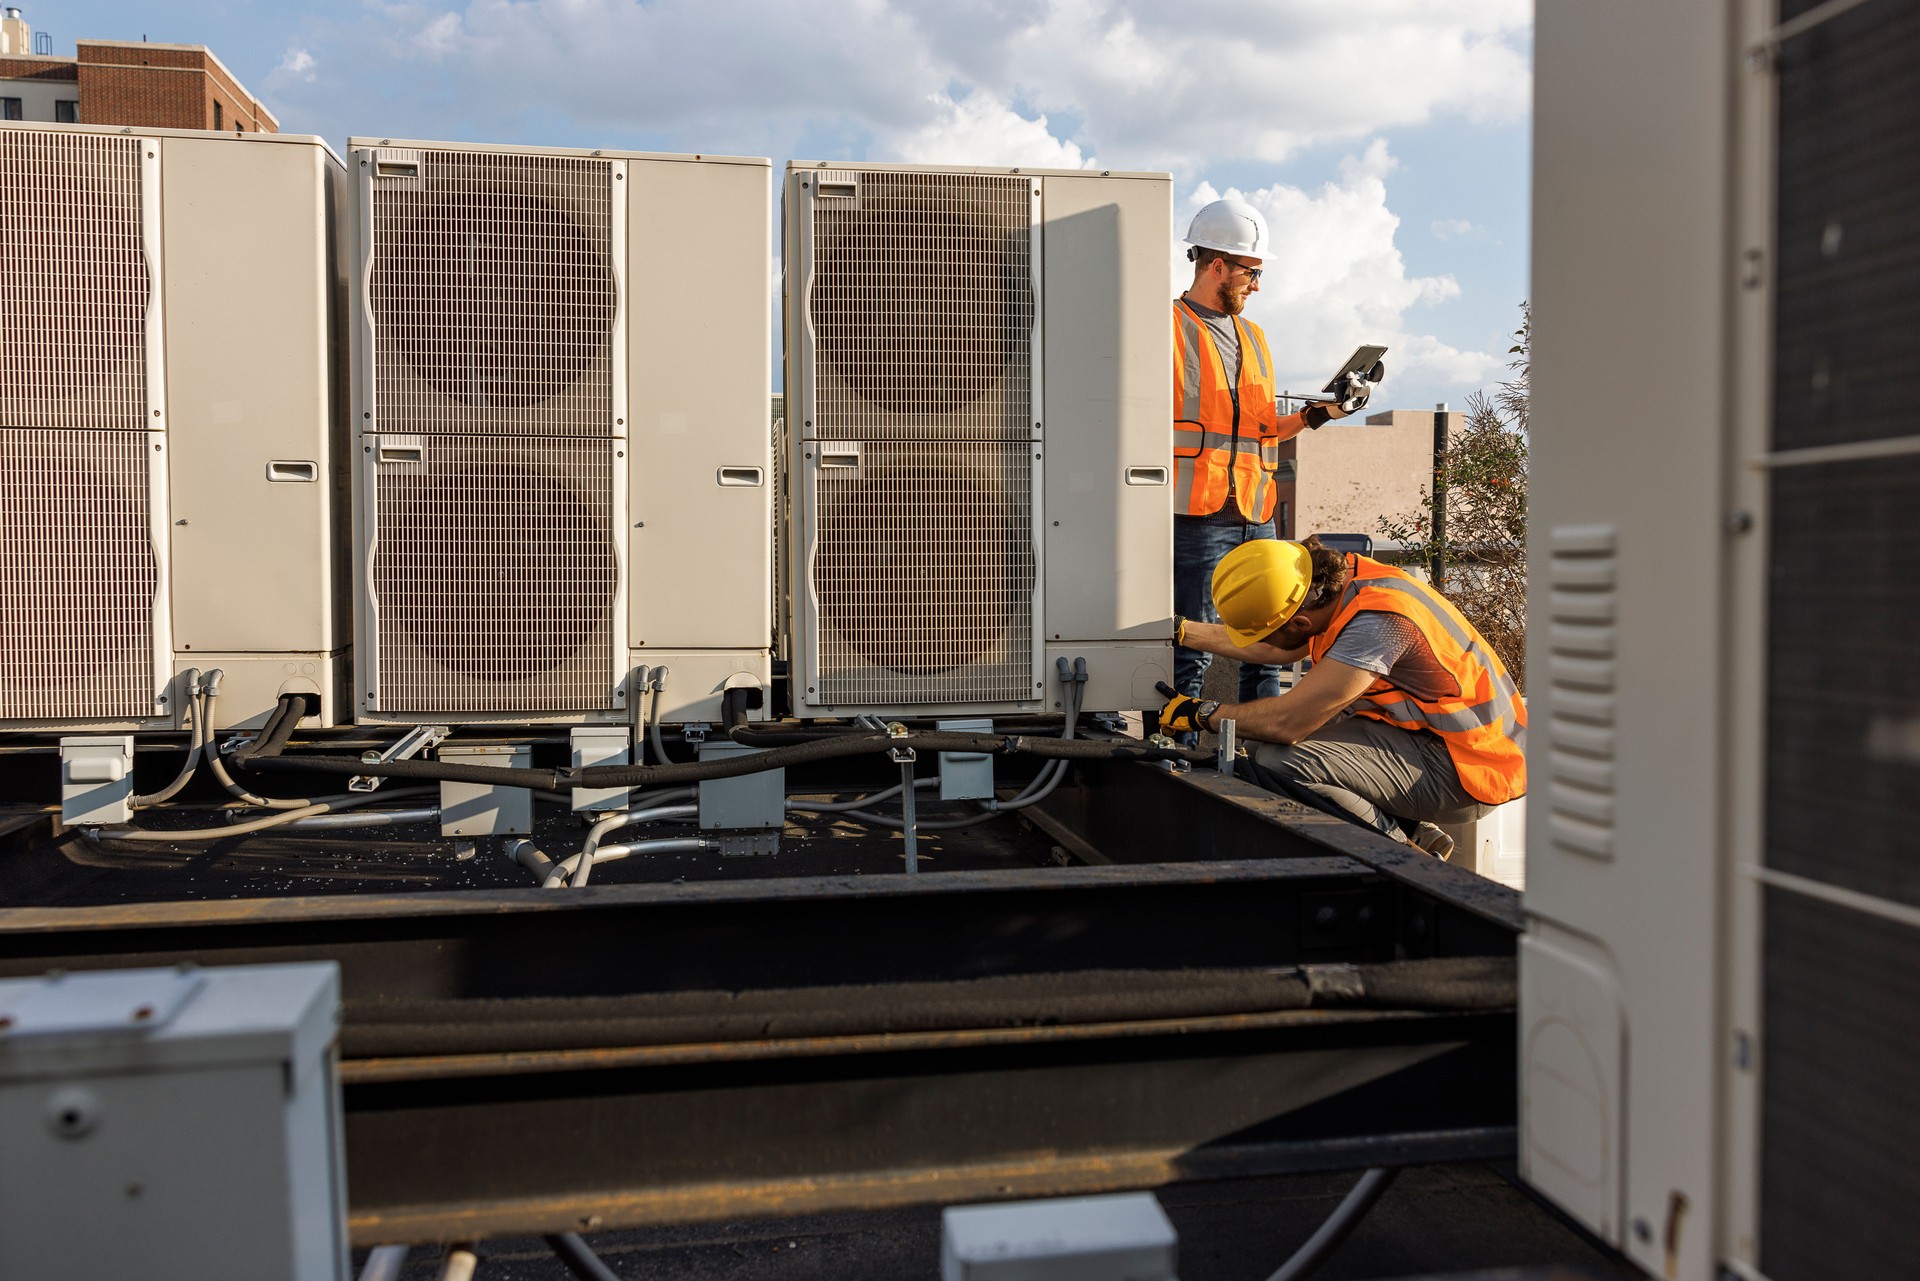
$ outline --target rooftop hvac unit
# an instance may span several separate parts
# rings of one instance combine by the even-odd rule
[[[223,669],[221,723],[262,719],[283,692],[316,695],[323,724],[337,714],[345,632],[336,610],[335,542],[344,531],[334,464],[345,430],[332,379],[338,269],[333,243],[343,168],[318,138],[8,124],[0,132],[0,529],[0,729],[157,728],[175,725],[188,699],[178,676],[189,669]]]
[[[771,682],[771,450],[766,421],[769,367],[768,162],[756,160],[355,139],[354,368],[359,467],[355,569],[360,600],[358,717],[364,721],[620,722],[639,710],[632,672],[668,673],[658,704],[664,720],[717,720],[723,686]]]
[[[1008,714],[1057,707],[1051,675],[1056,657],[1088,659],[1087,710],[1157,706],[1154,683],[1171,677],[1171,371],[1166,254],[1171,235],[1170,180],[1162,175],[793,163],[785,191],[788,464],[791,470],[790,592],[795,707],[802,716]]]
[[[1920,603],[1910,549],[1920,507],[1914,335],[1920,316],[1920,82],[1904,72],[1920,49],[1920,8],[1747,2],[1731,6],[1553,0],[1539,5],[1536,39],[1533,422],[1530,635],[1532,796],[1521,974],[1521,1166],[1528,1180],[1654,1275],[1681,1281],[1910,1277],[1919,1251],[1920,1065],[1920,873],[1920,689],[1914,662]],[[1617,413],[1619,370],[1659,415]],[[1641,73],[1627,90],[1603,70],[1628,57]],[[1660,190],[1658,209],[1618,197],[1627,188]]]

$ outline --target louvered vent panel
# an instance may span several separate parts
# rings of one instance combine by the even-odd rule
[[[420,462],[376,463],[376,549],[371,569],[377,608],[379,709],[392,712],[537,712],[603,709],[613,706],[615,667],[612,642],[617,573],[610,520],[614,446],[609,440],[418,437]]]
[[[0,427],[143,430],[147,425],[145,331],[151,279],[142,245],[141,139],[33,130],[0,130]]]
[[[385,432],[605,436],[614,434],[611,352],[616,306],[611,239],[612,169],[607,161],[557,156],[426,150],[409,153],[408,177],[372,175],[372,259],[369,294],[374,336],[376,428]]]
[[[810,316],[814,339],[815,412],[811,433],[821,438],[866,441],[909,439],[1031,439],[1033,426],[1032,351],[1035,305],[1032,281],[1034,181],[1019,176],[822,171],[813,205]]]
[[[153,618],[157,578],[149,512],[148,432],[0,430],[0,719],[128,719],[153,715],[155,689]]]
[[[1033,447],[1030,443],[946,442],[933,451],[918,442],[867,444],[858,466],[815,471],[819,539],[811,576],[820,614],[818,642],[819,704],[848,707],[1023,702],[1037,698],[1034,667]]]

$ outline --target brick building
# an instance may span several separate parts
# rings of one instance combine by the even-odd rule
[[[17,9],[8,8],[4,18],[4,38],[0,38],[0,119],[121,125],[152,128],[210,129],[239,132],[278,132],[278,122],[204,45],[88,40],[78,41],[74,58],[29,52],[31,35]]]

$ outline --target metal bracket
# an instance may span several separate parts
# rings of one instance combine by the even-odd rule
[[[697,746],[707,741],[711,728],[707,723],[690,723],[681,727],[682,739],[687,743]]]
[[[1190,771],[1190,763],[1184,760],[1159,760],[1150,763],[1170,773],[1184,773]],[[1165,734],[1156,733],[1145,740],[1149,746],[1165,749],[1177,749],[1180,745]]]
[[[362,753],[362,763],[380,764],[413,758],[421,752],[435,747],[451,735],[451,728],[443,725],[421,725],[413,728],[383,751]],[[370,793],[378,789],[383,780],[376,776],[353,776],[347,783],[349,792]]]
[[[1127,730],[1127,724],[1125,716],[1116,712],[1099,712],[1092,714],[1091,718],[1094,725],[1110,733],[1121,734]]]
[[[722,857],[778,855],[780,846],[780,831],[773,829],[761,830],[736,830],[717,833],[716,837]]]
[[[1236,721],[1230,718],[1216,722],[1217,743],[1215,769],[1223,775],[1232,775],[1235,770],[1235,760],[1237,753],[1237,728]]]

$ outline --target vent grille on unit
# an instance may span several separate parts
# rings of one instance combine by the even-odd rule
[[[379,710],[400,712],[536,712],[604,709],[616,705],[612,637],[617,581],[611,507],[615,446],[611,441],[561,438],[517,440],[472,436],[416,437],[400,445],[383,436],[377,449],[375,500],[378,541],[371,572],[377,606]]]
[[[34,130],[0,130],[0,427],[139,430],[147,427],[146,323],[152,285],[143,242],[142,139]]]
[[[1549,830],[1555,847],[1606,861],[1614,856],[1616,791],[1617,597],[1617,530],[1611,525],[1554,527],[1550,532],[1550,554],[1547,572],[1550,590],[1548,681],[1549,736]]]
[[[820,173],[812,209],[810,317],[816,353],[813,429],[831,439],[1030,439],[1033,433],[1031,343],[1035,320],[1032,265],[1034,181],[1017,176],[862,171],[850,174]]]
[[[153,619],[158,576],[149,508],[149,432],[0,430],[0,719],[128,719],[153,715],[155,687]]]
[[[612,337],[617,309],[612,238],[614,183],[612,163],[591,158],[428,149],[409,153],[405,166],[382,162],[372,179],[372,227],[369,301],[373,319],[376,427],[381,431],[609,436],[613,434]]]
[[[812,576],[821,617],[818,702],[840,706],[929,705],[1016,702],[1034,699],[1033,602],[1035,563],[1031,533],[1033,445],[1026,442],[946,442],[935,451],[910,441],[861,446],[858,464],[817,469],[819,538]]]

